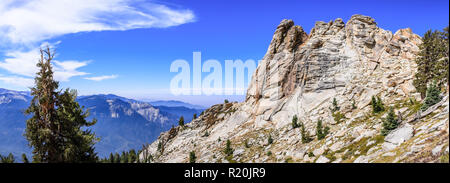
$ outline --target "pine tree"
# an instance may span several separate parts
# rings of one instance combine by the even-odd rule
[[[268,144],[272,144],[273,143],[273,139],[269,133],[268,142]]]
[[[299,127],[299,124],[297,122],[298,120],[297,115],[294,115],[292,119],[292,128],[294,129]]]
[[[318,140],[320,140],[326,137],[326,136],[329,132],[329,127],[323,127],[322,125],[322,121],[320,118],[317,122],[316,133]]]
[[[380,97],[378,95],[377,97],[377,102],[376,107],[377,105],[377,111],[380,112],[385,111],[384,105]]]
[[[116,152],[114,155],[114,163],[120,163],[121,158],[120,157],[119,153]]]
[[[384,136],[386,136],[390,131],[395,129],[397,128],[399,124],[398,123],[398,119],[397,119],[393,108],[391,106],[390,108],[387,117],[383,122],[383,129],[381,130],[381,134]]]
[[[384,105],[380,97],[376,96],[378,97],[372,96],[371,103],[372,109],[372,113],[377,113],[381,112],[385,110],[384,107]]]
[[[308,143],[313,140],[310,136],[308,131],[305,130],[305,127],[303,123],[301,121],[300,123],[301,129],[302,143]]]
[[[23,153],[22,156],[22,162],[25,163],[29,163],[29,161],[25,153]]]
[[[128,163],[128,157],[126,152],[124,151],[123,150],[120,156],[120,163]]]
[[[196,119],[197,118],[197,114],[195,113],[194,112],[193,119]]]
[[[422,106],[421,105],[421,110],[424,111],[427,109],[440,101],[441,101],[442,97],[440,95],[440,91],[438,87],[437,86],[436,81],[434,81],[427,87],[426,96],[426,97]]]
[[[0,163],[15,163],[15,159],[12,153],[9,153],[8,156],[2,156],[0,153]]]
[[[115,161],[115,159],[113,153],[110,153],[109,157],[109,161],[107,162],[111,163],[114,163]]]
[[[234,150],[231,148],[231,141],[229,140],[226,141],[226,146],[224,150],[225,155],[229,156],[232,155]]]
[[[25,134],[24,134],[33,150],[33,162],[95,162],[99,159],[94,151],[94,143],[98,140],[90,130],[82,130],[83,127],[88,127],[95,124],[96,120],[89,122],[84,119],[90,114],[84,111],[75,100],[76,98],[76,91],[67,89],[63,92],[58,91],[59,83],[53,79],[53,73],[51,63],[54,57],[54,53],[47,47],[46,51],[41,49],[41,56],[37,65],[40,69],[35,79],[35,85],[31,90],[31,94],[33,98],[29,107],[24,113],[31,114],[31,118],[27,120]]]
[[[181,116],[178,123],[179,123],[179,126],[184,126],[184,118],[185,117]]]
[[[196,158],[197,158],[194,151],[191,151],[189,155],[189,162],[191,163],[195,163],[196,162]]]
[[[334,112],[338,111],[340,108],[338,105],[336,98],[333,98],[331,111]]]
[[[137,155],[135,150],[133,148],[131,151],[130,149],[128,160],[129,163],[135,163],[137,159]]]
[[[446,27],[443,32],[438,31],[434,31],[428,30],[422,38],[422,44],[418,46],[420,50],[418,55],[415,60],[417,64],[417,71],[413,83],[418,92],[420,93],[422,98],[426,97],[427,86],[431,81],[436,80],[438,87],[442,87],[446,83],[448,86],[449,68],[449,60],[448,51],[449,53],[448,27]]]

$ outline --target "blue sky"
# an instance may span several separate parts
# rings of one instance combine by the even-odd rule
[[[60,65],[56,65],[60,72],[61,86],[77,89],[81,95],[104,93],[111,93],[127,97],[141,99],[175,99],[203,105],[209,105],[222,102],[224,98],[241,101],[245,96],[173,96],[168,93],[170,81],[176,74],[169,71],[172,61],[182,59],[192,62],[192,52],[197,51],[202,52],[202,60],[215,59],[222,62],[229,59],[258,60],[264,56],[276,27],[282,19],[293,19],[295,23],[309,32],[316,21],[329,21],[339,17],[346,22],[354,13],[372,16],[381,28],[394,32],[399,29],[409,27],[417,34],[421,35],[428,29],[441,29],[448,25],[449,17],[449,2],[436,0],[422,1],[409,0],[385,1],[380,0],[374,1],[275,1],[261,0],[257,1],[219,0],[212,1],[194,0],[142,1],[117,0],[105,1],[101,0],[87,1],[87,3],[99,3],[92,6],[77,4],[78,0],[72,2],[73,12],[60,7],[68,6],[52,0],[33,0],[43,5],[47,3],[61,11],[41,17],[31,16],[29,12],[43,11],[28,4],[7,0],[0,2],[0,88],[26,90],[32,76],[25,66],[27,62],[15,65],[23,59],[33,58],[30,50],[34,50],[46,42],[56,48]],[[63,22],[74,22],[68,26]],[[18,58],[7,61],[8,58]]]

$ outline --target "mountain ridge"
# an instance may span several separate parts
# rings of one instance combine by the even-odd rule
[[[448,93],[443,94],[444,102],[438,106],[433,107],[434,111],[424,116],[418,115],[417,106],[421,100],[412,83],[417,66],[414,59],[418,52],[422,39],[408,28],[399,30],[394,33],[379,28],[373,18],[362,15],[353,15],[346,24],[340,17],[330,22],[317,21],[309,34],[291,20],[283,20],[276,29],[271,42],[264,57],[253,74],[247,93],[246,100],[241,103],[230,103],[214,105],[192,122],[184,127],[177,127],[161,134],[155,142],[143,148],[139,156],[141,160],[148,160],[150,155],[152,162],[189,162],[189,152],[195,152],[198,162],[375,162],[438,162],[441,155],[448,152]],[[396,114],[401,114],[400,126],[385,136],[379,135],[387,112],[372,114],[370,104],[373,97],[379,97],[387,108],[393,107]],[[303,140],[318,135],[318,121],[322,121],[322,126],[329,126],[329,133],[322,139]],[[232,155],[223,154],[228,139],[234,150]],[[306,132],[292,126],[294,115]],[[339,107],[336,112],[331,109],[334,99]]]
[[[138,149],[143,145],[151,142],[158,136],[160,132],[167,130],[174,125],[177,125],[179,117],[183,114],[186,121],[190,122],[194,113],[199,115],[202,110],[182,107],[155,107],[148,103],[111,94],[101,94],[97,95],[80,96],[76,99],[80,104],[90,111],[89,121],[95,118],[98,120],[97,124],[91,127],[101,140],[95,147],[101,157],[105,157],[111,152],[119,152],[132,149]],[[12,152],[17,158],[22,153],[31,154],[31,149],[27,146],[27,142],[23,134],[27,117],[22,112],[28,107],[32,97],[29,92],[9,90],[0,88],[0,114],[3,118],[0,121],[0,146],[1,154],[5,154]]]

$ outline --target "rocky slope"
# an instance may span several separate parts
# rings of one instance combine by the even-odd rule
[[[449,130],[448,92],[443,101],[422,113],[418,113],[420,98],[412,84],[416,66],[413,60],[418,51],[422,39],[408,28],[399,30],[393,34],[389,31],[379,28],[373,18],[361,15],[354,15],[346,24],[339,18],[328,23],[319,21],[308,34],[291,20],[283,20],[277,28],[267,52],[252,77],[245,101],[241,103],[231,103],[215,105],[184,127],[177,127],[161,134],[158,140],[144,148],[140,156],[141,160],[150,159],[154,162],[189,162],[189,152],[194,151],[197,157],[197,162],[438,162],[448,157]],[[380,135],[382,120],[388,113],[372,114],[370,104],[371,96],[380,96],[386,107],[392,106],[402,119],[400,126],[385,137]],[[291,122],[294,115],[305,125],[305,129],[315,138],[317,120],[322,119],[324,125],[330,127],[330,132],[324,139],[303,143],[300,128],[292,128]],[[330,108],[334,97],[337,101],[343,118],[337,119]],[[224,151],[226,140],[230,140],[234,151],[233,156],[225,156]],[[269,144],[269,137],[274,140]]]

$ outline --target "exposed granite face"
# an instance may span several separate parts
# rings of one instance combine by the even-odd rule
[[[394,35],[389,31],[379,28],[373,18],[361,15],[355,15],[346,23],[340,18],[327,22],[317,21],[309,34],[291,20],[282,20],[275,32],[266,54],[253,75],[247,93],[246,100],[242,103],[233,103],[213,106],[184,129],[180,129],[175,137],[168,139],[164,133],[160,139],[146,148],[150,154],[154,154],[157,162],[188,162],[187,156],[190,151],[195,151],[200,162],[220,162],[224,160],[223,149],[226,139],[231,140],[235,148],[243,148],[234,161],[251,162],[282,162],[288,157],[297,162],[310,162],[318,160],[320,162],[339,162],[344,161],[371,162],[380,161],[391,162],[396,160],[383,153],[390,151],[396,151],[406,143],[416,144],[417,138],[406,133],[423,124],[436,122],[421,120],[416,124],[410,125],[405,133],[399,133],[408,138],[388,148],[384,148],[378,137],[381,126],[381,119],[371,115],[369,104],[372,96],[376,95],[381,97],[386,105],[398,104],[413,98],[419,99],[412,82],[416,67],[414,59],[419,50],[418,46],[422,39],[408,28],[399,30]],[[295,114],[312,136],[315,134],[316,121],[322,118],[324,125],[331,127],[330,134],[323,140],[302,144],[299,129],[292,129],[291,122]],[[344,117],[343,122],[336,122],[330,109],[333,98],[337,99],[341,112]],[[344,150],[354,144],[361,143],[365,141],[367,149],[348,153]],[[165,153],[159,153],[156,149],[158,141],[165,142]],[[322,155],[328,148],[339,157],[335,159]],[[448,114],[439,129],[443,130],[448,129]],[[439,143],[448,146],[448,130],[443,132],[447,139]],[[412,113],[409,108],[397,109],[405,114]],[[274,140],[274,144],[266,144],[269,134]],[[445,109],[440,109],[432,115],[445,113]],[[389,139],[400,139],[394,133]],[[314,157],[309,157],[307,152],[314,152]],[[269,150],[274,154],[271,156],[266,155]],[[406,121],[412,115],[403,117]],[[250,147],[244,147],[245,142]],[[351,106],[354,102],[356,109]],[[400,129],[406,129],[403,125]]]

